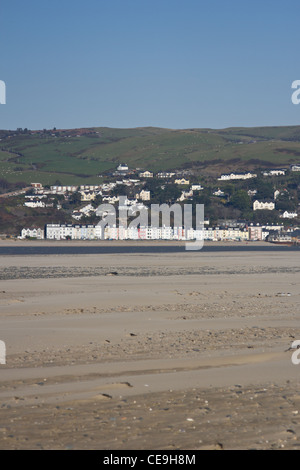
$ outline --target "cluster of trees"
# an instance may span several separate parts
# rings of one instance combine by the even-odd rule
[[[27,183],[23,182],[19,182],[13,183],[9,182],[5,179],[4,178],[0,178],[0,194],[1,194],[12,191],[21,189],[27,186]]]
[[[205,204],[206,216],[213,220],[220,218],[240,218],[251,221],[255,223],[277,223],[282,221],[279,216],[281,212],[288,211],[297,212],[298,207],[300,200],[300,175],[291,175],[283,178],[267,178],[260,176],[254,179],[232,183],[223,183],[220,188],[224,193],[224,197],[212,197],[212,190],[203,191],[199,198],[197,198],[197,202]],[[277,209],[273,211],[253,211],[253,201],[257,199],[260,201],[274,201]],[[248,191],[255,189],[257,192],[253,197],[249,196]],[[274,197],[274,193],[279,190],[275,201]],[[223,212],[223,216],[219,215]]]
[[[262,176],[250,180],[242,181],[220,183],[220,188],[223,192],[225,196],[219,197],[213,195],[215,188],[215,181],[211,182],[207,181],[202,183],[206,189],[199,191],[195,191],[192,200],[188,202],[194,206],[197,204],[203,204],[205,209],[205,217],[209,218],[211,223],[215,223],[220,219],[244,219],[256,223],[276,223],[283,221],[278,217],[282,211],[296,211],[300,200],[300,193],[298,188],[300,180],[300,175],[292,175],[288,178],[266,178]],[[151,194],[151,204],[174,204],[181,195],[182,189],[188,189],[173,183],[165,182],[160,179],[154,178],[147,180],[144,186],[144,190],[149,190]],[[253,211],[253,200],[257,199],[261,201],[274,200],[274,191],[279,188],[279,193],[276,199],[276,210],[272,211]],[[130,198],[134,198],[137,191],[137,187],[129,187],[125,185],[119,185],[111,191],[112,196],[124,195]],[[76,195],[72,195],[69,201],[70,204],[76,204],[80,202]],[[249,196],[248,191],[255,189],[257,192],[254,197]],[[94,201],[95,206],[100,204],[101,200]]]
[[[150,191],[151,195],[151,203],[157,204],[161,204],[165,203],[170,204],[175,203],[181,195],[182,190],[178,185],[173,183],[163,184],[160,179],[153,178],[147,181],[144,189]]]
[[[164,184],[161,179],[154,178],[150,178],[142,188],[151,192],[151,203],[156,204],[168,203],[171,204],[175,202],[179,198],[181,194],[181,190],[177,185],[173,183],[169,184]],[[139,190],[135,187],[131,187],[124,185],[118,185],[111,191],[111,195],[117,196],[122,195],[126,196],[129,198],[134,198]]]

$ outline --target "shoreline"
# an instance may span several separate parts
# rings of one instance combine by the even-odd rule
[[[128,247],[132,246],[134,247],[138,246],[142,247],[157,246],[179,246],[184,247],[186,243],[193,243],[194,240],[181,241],[165,240],[97,240],[46,240],[48,239],[40,240],[30,240],[8,239],[6,240],[0,240],[0,247],[23,246],[30,246],[35,247],[44,246],[42,247],[68,246],[72,247],[76,246],[80,247],[87,246],[97,246],[102,247],[106,246],[113,247]],[[203,246],[231,246],[235,247],[248,246],[257,246],[264,247],[273,246],[273,244],[265,241],[215,241],[217,242],[209,241],[205,241]]]

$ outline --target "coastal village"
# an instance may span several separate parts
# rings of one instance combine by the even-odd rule
[[[56,214],[61,211],[68,214],[69,220],[59,221],[51,218],[42,226],[33,224],[23,227],[15,237],[21,239],[74,240],[172,240],[237,241],[266,241],[290,244],[298,244],[300,239],[300,227],[298,193],[299,189],[300,165],[295,164],[286,169],[273,169],[256,172],[233,172],[221,175],[207,188],[203,182],[195,181],[195,176],[187,171],[160,172],[156,174],[146,169],[130,169],[126,163],[120,163],[115,171],[106,176],[103,182],[96,185],[65,185],[59,184],[44,186],[38,182],[31,183],[30,187],[24,188],[16,192],[3,194],[0,197],[23,197],[22,204],[34,213],[42,209],[55,209]],[[202,227],[196,227],[194,223],[188,224],[176,224],[172,216],[172,208],[174,204],[182,206],[190,203],[194,209],[197,204],[203,204],[205,212]],[[169,223],[144,223],[145,217],[138,223],[134,223],[137,214],[148,210],[154,203],[159,209],[168,204],[169,210]],[[124,225],[117,215],[114,221],[111,217],[115,209],[120,210],[121,200],[129,221]],[[107,218],[107,223],[98,223]],[[276,183],[277,178],[281,184]]]

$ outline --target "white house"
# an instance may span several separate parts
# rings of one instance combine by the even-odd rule
[[[194,191],[199,191],[205,189],[200,185],[202,184],[192,184],[191,186],[191,190]]]
[[[221,190],[219,189],[212,194],[218,197],[222,197],[225,196],[225,193]]]
[[[101,190],[101,186],[99,185],[81,185],[80,188],[81,191],[92,191]]]
[[[91,212],[95,212],[96,210],[91,204],[87,204],[89,205],[85,206],[79,210],[79,211],[85,215],[87,215]]]
[[[118,202],[119,200],[119,196],[104,196],[102,199],[103,203],[114,204]]]
[[[233,174],[235,173],[228,174],[224,174],[219,178],[218,179],[219,181],[238,180],[242,179],[243,180],[249,179],[257,177],[257,175],[249,172],[245,174]]]
[[[296,172],[296,171],[300,171],[300,165],[292,165],[291,167],[291,171]]]
[[[65,186],[53,185],[55,186],[50,186],[50,189],[53,194],[60,193],[58,194],[62,194],[66,192],[75,192],[78,190],[78,186]]]
[[[83,213],[79,211],[73,211],[72,215],[72,219],[73,218],[79,221],[83,216]]]
[[[21,234],[20,238],[24,239],[27,237],[39,239],[44,239],[44,230],[40,228],[23,228],[21,232]]]
[[[149,171],[145,171],[140,173],[139,172],[139,177],[142,178],[153,178],[153,173]]]
[[[286,170],[271,170],[263,172],[263,175],[266,176],[285,176]]]
[[[193,191],[191,190],[187,191],[182,191],[182,192],[181,196],[176,200],[181,202],[188,199],[189,199],[193,197]]]
[[[81,199],[82,202],[87,202],[94,201],[95,199],[99,193],[100,192],[94,191],[80,191]]]
[[[275,203],[273,202],[261,202],[257,200],[253,202],[253,209],[254,211],[259,210],[274,210],[275,208]]]
[[[127,172],[129,169],[127,164],[122,163],[117,167],[117,171],[122,172]]]
[[[283,229],[283,224],[279,225],[276,225],[273,224],[269,225],[263,225],[262,227],[264,232],[265,231],[282,231]]]
[[[41,200],[32,200],[24,203],[24,207],[25,206],[32,208],[45,208],[46,206],[45,202],[39,201]]]
[[[136,199],[139,199],[143,201],[149,201],[151,197],[150,191],[144,190],[143,189],[140,193],[136,194]]]
[[[166,179],[172,178],[175,174],[174,172],[161,172],[157,173],[157,178],[161,178]]]
[[[182,185],[189,185],[190,183],[190,181],[185,179],[186,178],[180,178],[182,179],[177,179],[175,180],[175,184]]]
[[[61,235],[60,224],[47,224],[46,227],[46,238],[49,239],[55,240],[59,240],[61,239]]]
[[[297,218],[298,216],[297,212],[293,212],[285,211],[281,216],[280,214],[280,218],[285,218],[290,219]]]
[[[277,198],[281,193],[279,190],[275,190],[274,193],[274,200],[278,199]]]

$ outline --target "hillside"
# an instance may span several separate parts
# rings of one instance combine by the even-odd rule
[[[193,169],[201,174],[216,175],[226,171],[273,167],[287,167],[292,163],[300,162],[300,126],[286,126],[284,127],[232,128],[218,130],[212,129],[191,129],[177,130],[157,128],[145,128],[123,129],[101,128],[32,131],[28,130],[8,131],[0,131],[0,177],[10,182],[23,181],[29,183],[37,181],[46,184],[53,184],[59,180],[62,184],[81,183],[90,184],[99,182],[99,176],[115,169],[120,162],[126,162],[132,169],[139,168],[155,171],[177,169]]]

